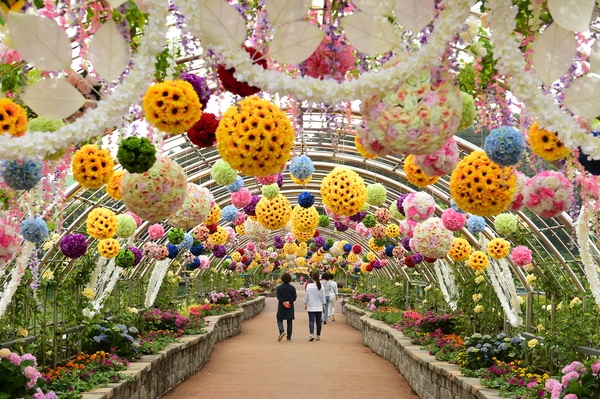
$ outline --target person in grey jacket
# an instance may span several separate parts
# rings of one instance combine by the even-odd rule
[[[322,324],[322,313],[326,302],[325,291],[320,282],[318,270],[311,273],[311,277],[314,282],[309,284],[306,288],[304,299],[304,308],[308,311],[309,321],[309,333],[310,331],[309,341],[315,341],[314,330],[314,325],[316,322],[316,340],[320,340]]]
[[[287,320],[287,341],[291,340],[293,328],[294,312],[294,302],[297,298],[296,290],[294,286],[290,284],[292,278],[290,274],[286,272],[282,275],[281,279],[283,283],[277,287],[276,292],[278,303],[277,316],[276,314],[278,329],[279,327],[279,334],[278,341],[281,341],[286,334],[283,325],[283,320]]]

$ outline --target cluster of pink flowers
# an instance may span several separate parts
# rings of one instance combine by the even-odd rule
[[[5,265],[18,250],[18,245],[20,241],[20,237],[17,231],[4,219],[0,217],[0,270],[3,270]]]
[[[512,261],[518,266],[524,266],[530,264],[532,261],[532,251],[525,246],[516,246],[512,251],[510,255]]]
[[[344,80],[346,74],[354,65],[356,59],[354,53],[354,49],[351,45],[347,44],[342,36],[326,35],[322,42],[312,55],[305,61],[306,69],[306,75],[316,78],[327,79],[334,79],[340,81]]]
[[[150,226],[149,225],[148,232],[149,235],[152,240],[158,240],[162,238],[163,238],[165,232],[163,226],[159,224],[154,224]]]
[[[146,242],[142,247],[142,251],[143,255],[149,258],[160,260],[165,259],[168,254],[168,250],[165,246],[161,245],[151,242]]]
[[[442,212],[441,218],[445,228],[451,231],[456,231],[460,230],[465,226],[467,218],[467,214],[456,212],[453,208],[449,208]]]
[[[16,50],[10,49],[5,45],[1,43],[0,44],[0,62],[3,64],[11,64],[13,63],[22,61],[22,59],[20,55]]]
[[[522,192],[524,203],[529,210],[543,217],[549,218],[557,216],[570,208],[573,201],[573,191],[571,183],[568,179],[559,172],[549,171],[544,171],[537,174],[527,182]]]
[[[42,392],[40,388],[36,388],[39,379],[43,378],[41,373],[37,369],[38,366],[36,357],[29,353],[22,354],[22,356],[5,348],[6,349],[0,349],[0,360],[5,359],[13,366],[7,369],[9,373],[15,371],[23,376],[28,380],[25,386],[29,390],[35,389],[35,392],[31,394],[34,399],[56,399],[57,397],[55,393],[51,391],[46,394]]]
[[[414,164],[422,169],[425,174],[431,177],[438,176],[443,176],[453,171],[459,160],[459,153],[458,146],[453,136],[450,139],[445,143],[443,147],[430,154],[424,155],[419,155],[415,156]]]
[[[435,210],[435,202],[432,196],[424,192],[419,191],[411,193],[406,197],[402,203],[407,218],[415,222],[420,222],[425,220],[432,216]]]
[[[564,393],[569,391],[574,381],[578,381],[582,385],[586,386],[586,382],[595,381],[600,375],[600,360],[597,360],[589,365],[589,368],[580,362],[575,361],[565,367],[561,370],[563,374],[560,380],[554,379],[550,379],[546,381],[545,386],[546,391],[551,394],[551,399],[558,399],[562,397],[562,399],[578,399],[578,396],[574,393],[567,393],[563,396]],[[590,379],[589,377],[596,377]],[[588,390],[591,387],[587,387]]]

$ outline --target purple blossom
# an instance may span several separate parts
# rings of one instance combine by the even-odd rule
[[[205,79],[194,74],[188,73],[183,73],[180,78],[190,83],[194,89],[197,94],[202,105],[202,109],[205,110],[208,102],[210,98],[211,92]]]
[[[358,223],[362,221],[366,215],[368,213],[366,212],[359,212],[349,217],[350,220]]]
[[[226,254],[226,247],[223,245],[215,245],[213,248],[213,255],[218,258],[223,258]]]
[[[134,262],[133,266],[136,266],[141,261],[142,257],[142,253],[140,249],[136,247],[131,246],[126,248],[130,250],[130,251],[134,253],[135,259],[134,257]]]
[[[86,253],[88,247],[88,243],[86,237],[82,234],[77,233],[69,235],[63,237],[60,242],[60,246],[62,253],[66,256],[70,258],[78,258],[82,256]]]
[[[251,200],[249,204],[245,207],[243,209],[245,213],[249,216],[256,216],[256,211],[255,209],[257,204],[260,200],[260,198],[262,197],[253,195]]]

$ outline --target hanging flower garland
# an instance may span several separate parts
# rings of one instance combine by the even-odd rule
[[[590,251],[589,226],[590,216],[593,215],[592,206],[586,202],[582,206],[581,211],[576,223],[576,233],[577,241],[580,253],[580,259],[584,266],[584,270],[593,296],[595,301],[596,305],[600,306],[600,279],[597,270],[596,262],[594,261]]]
[[[221,83],[225,89],[233,94],[245,97],[259,93],[261,90],[260,86],[258,87],[250,85],[244,81],[238,81],[234,75],[237,69],[233,68],[228,68],[222,64],[217,65],[217,73]],[[246,46],[242,46],[243,50],[254,60],[259,60],[252,63],[266,69],[267,67],[267,61],[262,53],[256,49]]]
[[[32,242],[26,242],[18,256],[17,261],[11,272],[10,281],[0,294],[0,317],[3,316],[15,293],[27,268],[27,264],[35,248],[35,244]]]
[[[0,272],[6,268],[6,264],[9,262],[13,255],[19,252],[19,245],[21,240],[18,233],[4,218],[0,217]]]
[[[434,263],[434,269],[436,273],[437,281],[444,298],[446,302],[453,311],[457,309],[457,304],[456,299],[458,296],[455,283],[454,275],[452,271],[444,261],[438,259]]]

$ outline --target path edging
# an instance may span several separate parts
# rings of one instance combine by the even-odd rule
[[[433,355],[429,355],[428,351],[420,349],[418,345],[411,344],[410,339],[397,330],[382,321],[374,320],[368,316],[372,313],[351,305],[345,305],[345,311],[347,318],[347,324],[362,332],[363,344],[368,347],[374,352],[392,363],[407,381],[410,386],[421,399],[501,399],[497,390],[486,388],[482,386],[477,378],[464,377],[457,366],[443,361],[437,361]]]
[[[147,399],[160,398],[184,380],[198,371],[207,363],[216,343],[232,337],[241,332],[242,322],[258,315],[263,309],[265,305],[265,297],[260,297],[240,304],[242,308],[223,315],[206,317],[205,320],[209,321],[205,334],[181,336],[181,343],[170,344],[162,351],[154,355],[146,355],[139,361],[131,363],[126,370],[122,372],[130,380],[109,384],[103,388],[98,388],[90,392],[82,393],[82,399]]]

